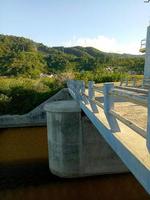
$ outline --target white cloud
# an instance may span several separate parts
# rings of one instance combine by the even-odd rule
[[[130,43],[119,43],[115,38],[111,38],[103,36],[102,37],[101,35],[94,38],[79,38],[73,37],[73,39],[66,41],[65,41],[63,45],[67,47],[76,46],[81,46],[85,47],[90,46],[98,49],[102,51],[108,52],[125,53],[135,54],[139,54],[139,41],[137,41]]]

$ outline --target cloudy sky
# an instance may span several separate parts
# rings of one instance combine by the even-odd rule
[[[138,54],[140,44],[140,40],[146,37],[146,28],[150,20],[150,3],[145,5],[144,0],[0,0],[0,33],[10,35],[23,36],[38,42],[41,42],[49,46],[74,46],[78,45],[85,46],[91,46],[103,51],[110,52],[114,52]]]

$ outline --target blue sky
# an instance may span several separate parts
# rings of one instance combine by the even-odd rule
[[[141,0],[0,0],[0,33],[11,35],[22,36],[35,40],[33,41],[41,42],[49,46],[73,46],[77,45],[88,46],[92,46],[104,51],[111,52],[115,52],[138,53],[138,49],[140,44],[140,40],[146,36],[146,28],[150,20],[150,3],[146,4]]]

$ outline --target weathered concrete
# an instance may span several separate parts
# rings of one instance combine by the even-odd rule
[[[150,158],[148,150],[146,144],[146,139],[118,120],[117,121],[120,128],[120,132],[115,132],[113,133],[107,119],[103,109],[99,107],[98,109],[98,113],[93,113],[93,112],[90,105],[85,105],[83,101],[82,103],[81,101],[80,106],[84,111],[88,117],[99,131],[101,135],[105,140],[113,149],[134,175],[137,179],[143,186],[150,195]]]
[[[145,62],[144,71],[144,83],[143,81],[144,86],[150,86],[150,26],[148,26],[147,31],[146,46]]]
[[[85,114],[81,119],[82,119],[81,123],[82,127],[82,150],[81,155],[82,161],[81,159],[82,166],[81,173],[82,171],[82,176],[92,175],[105,174],[116,173],[127,172],[128,170],[121,160],[120,159],[107,143],[99,133],[98,131]]]
[[[78,104],[74,101],[63,101],[51,103],[45,106],[47,113],[48,138],[49,154],[49,162],[50,170],[55,174],[62,177],[76,177],[93,175],[102,174],[114,173],[127,172],[128,170],[119,158],[99,134],[96,128],[92,124],[86,116],[82,113]]]
[[[48,132],[48,140],[49,158],[49,162],[50,170],[55,174],[59,176],[66,177],[72,177],[77,176],[80,174],[81,166],[81,160],[80,158],[82,149],[82,145],[81,122],[81,111],[79,106],[73,99],[72,101],[68,101],[54,102],[45,106],[45,110],[47,111],[47,118],[48,124],[47,122]]]
[[[148,110],[147,119],[148,117],[147,122],[147,135],[146,139],[147,137],[146,143],[149,151],[150,153],[150,93],[149,91],[148,98],[148,103],[149,101],[148,106]]]
[[[149,143],[150,139],[149,134],[149,116],[148,119],[148,127],[147,132],[134,124],[130,123],[130,121],[126,121],[126,119],[119,116],[116,112],[110,109],[113,107],[112,101],[107,94],[109,89],[111,89],[111,82],[108,88],[108,83],[104,85],[104,105],[96,101],[85,103],[84,98],[79,101],[80,107],[95,126],[100,134],[111,147],[117,154],[145,189],[150,195],[150,162],[149,147],[150,149]],[[116,117],[116,122],[120,130],[113,131],[110,121],[108,117],[107,112],[112,116]],[[69,91],[73,98],[77,99],[75,95],[74,91],[71,91],[74,86],[70,86]],[[119,91],[114,89],[114,90],[109,92],[109,95],[114,95],[114,91]],[[93,104],[95,103],[96,113],[93,109]],[[84,94],[79,93],[81,94],[77,94],[82,97]],[[120,92],[120,97],[126,97],[121,94]],[[140,133],[144,131],[144,136]],[[68,83],[68,87],[69,86],[73,83]],[[145,134],[147,134],[147,138],[145,138]],[[74,81],[73,84],[77,84]],[[111,110],[110,112],[107,111]],[[149,105],[148,108],[149,111]],[[96,100],[96,95],[95,98]]]
[[[58,93],[51,97],[47,100],[34,109],[28,113],[23,115],[6,115],[0,116],[0,128],[15,127],[20,127],[37,126],[45,126],[46,124],[46,114],[43,108],[47,103],[55,101],[67,100],[71,99],[71,98],[68,92],[68,89],[63,89],[58,92]]]

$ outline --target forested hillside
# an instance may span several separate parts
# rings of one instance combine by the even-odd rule
[[[105,71],[109,66],[115,72],[122,72],[135,71],[139,73],[143,73],[144,61],[144,56],[136,56],[124,54],[120,54],[108,53],[103,52],[91,47],[86,47],[86,48],[78,46],[76,47],[71,47],[67,48],[63,47],[54,47],[50,48],[40,43],[37,43],[31,40],[21,37],[12,36],[0,35],[0,76],[15,76],[33,78],[39,77],[40,73],[55,73],[67,71],[74,71],[78,72],[89,71]]]
[[[143,72],[144,60],[143,56],[136,56],[121,54],[106,53],[91,47],[84,48],[79,46],[66,48],[62,47],[56,47],[50,48],[44,45],[22,37],[0,35],[0,115],[5,114],[21,114],[29,112],[31,110],[65,86],[66,79],[71,78],[79,79],[87,81],[92,80],[96,83],[115,81],[119,81],[123,77],[128,75],[123,72],[134,71],[139,73]],[[56,75],[51,78],[39,78],[41,73],[48,74],[54,73]]]

